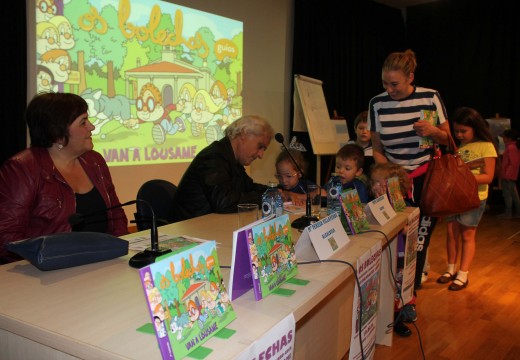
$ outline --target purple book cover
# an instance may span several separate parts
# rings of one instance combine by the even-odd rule
[[[185,250],[158,258],[156,262],[139,270],[141,280],[149,312],[163,359],[183,359],[235,319],[236,315],[233,309],[226,289],[223,284],[215,241],[208,241],[193,247],[188,246]]]
[[[247,229],[247,247],[248,245],[247,253],[247,257],[249,261],[249,265],[252,276],[252,282],[254,290],[255,298],[257,301],[262,299],[262,290],[259,278],[259,273],[258,269],[259,265],[258,251],[256,249],[256,245],[253,240],[253,233],[252,229]]]
[[[253,288],[251,265],[248,248],[247,236],[248,229],[234,232],[231,274],[229,287],[231,300],[234,300],[241,296],[252,288]]]

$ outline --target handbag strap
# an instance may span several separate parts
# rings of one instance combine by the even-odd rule
[[[451,152],[453,154],[457,154],[458,152],[458,148],[450,132],[447,133],[448,137],[447,152]]]

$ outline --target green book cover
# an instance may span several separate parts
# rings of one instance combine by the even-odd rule
[[[404,199],[403,195],[401,191],[399,179],[398,177],[392,177],[387,180],[387,191],[388,197],[392,206],[396,212],[400,212],[404,211],[406,207],[406,203]]]
[[[145,295],[147,304],[163,359],[180,359],[185,357],[225,327],[237,317],[233,309],[223,282],[217,254],[215,241],[208,241],[195,246],[191,244],[184,250],[161,257],[154,263],[139,270],[141,281]]]
[[[298,274],[296,255],[292,239],[291,223],[288,214],[280,216],[259,224],[253,227],[248,235],[249,253],[252,268],[255,299],[260,300],[281,286],[286,281]]]
[[[420,120],[424,120],[428,121],[431,125],[436,126],[437,126],[438,122],[438,116],[437,111],[433,110],[421,110],[420,116]],[[434,142],[432,138],[428,136],[424,137],[419,138],[419,148],[423,149],[424,148],[430,148],[434,146]]]
[[[350,230],[351,234],[356,234],[362,231],[369,229],[369,222],[367,218],[366,214],[364,210],[364,206],[361,201],[358,193],[356,189],[352,187],[352,189],[343,190],[341,194],[342,200],[341,204],[343,210],[342,223],[346,221]]]

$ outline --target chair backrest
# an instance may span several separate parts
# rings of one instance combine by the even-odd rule
[[[173,198],[177,189],[177,186],[167,180],[159,179],[154,179],[146,182],[139,188],[137,195],[137,199],[144,200],[150,204],[155,214],[156,220],[158,226],[168,224],[174,222],[173,207]],[[141,202],[137,202],[136,205],[137,212],[134,214],[138,232],[144,230],[151,228],[151,212],[148,206]]]

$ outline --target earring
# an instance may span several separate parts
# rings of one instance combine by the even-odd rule
[[[62,150],[63,149],[63,145],[61,144],[57,144],[57,146],[58,150]]]

